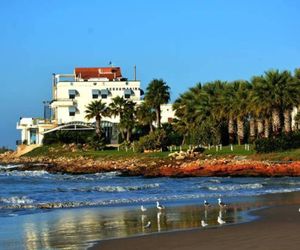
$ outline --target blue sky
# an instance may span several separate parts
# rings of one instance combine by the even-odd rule
[[[160,1],[116,0],[112,1],[92,0],[63,1],[59,0],[2,0],[0,12],[0,71],[1,75],[0,108],[1,121],[0,126],[0,146],[14,147],[16,139],[19,139],[19,133],[15,127],[20,116],[27,117],[37,116],[42,117],[43,113],[42,101],[51,99],[51,73],[71,73],[75,67],[106,66],[109,61],[122,68],[123,76],[133,78],[133,66],[137,64],[137,77],[141,80],[144,89],[153,78],[163,78],[171,86],[172,100],[196,83],[219,79],[224,80],[247,79],[268,69],[275,68],[292,70],[300,65],[300,20],[299,16],[300,0],[251,0],[246,1],[234,0],[170,0]]]

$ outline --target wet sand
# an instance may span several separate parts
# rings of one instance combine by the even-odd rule
[[[284,205],[267,208],[256,211],[252,214],[259,216],[257,220],[247,223],[216,227],[183,231],[155,234],[121,239],[105,240],[98,243],[89,249],[110,250],[154,250],[186,250],[207,249],[211,250],[230,249],[256,249],[267,250],[265,249],[280,250],[286,249],[293,250],[300,249],[300,218],[299,205]]]

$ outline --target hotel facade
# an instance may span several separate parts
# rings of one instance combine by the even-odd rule
[[[144,91],[141,88],[141,83],[138,79],[130,80],[122,76],[120,67],[96,67],[94,68],[75,68],[74,74],[53,74],[52,81],[52,100],[48,102],[51,113],[51,117],[47,117],[44,109],[44,119],[34,118],[20,118],[17,124],[17,129],[21,131],[21,140],[17,140],[17,144],[25,144],[30,145],[34,144],[41,145],[45,134],[60,130],[94,130],[93,124],[96,120],[89,120],[85,118],[86,114],[85,111],[88,104],[95,100],[100,100],[107,105],[111,104],[113,98],[119,96],[132,101],[139,105],[143,100]],[[117,125],[119,122],[119,117],[102,117],[102,127],[106,135],[112,143],[117,143]],[[171,122],[174,117],[174,112],[172,109],[172,104],[161,105],[162,112],[161,117],[162,123]]]

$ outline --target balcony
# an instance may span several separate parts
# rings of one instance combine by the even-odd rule
[[[77,104],[77,101],[73,99],[66,99],[60,98],[58,99],[52,100],[51,105],[52,108],[61,107],[66,107],[73,106]]]

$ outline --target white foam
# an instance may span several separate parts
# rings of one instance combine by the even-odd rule
[[[161,186],[157,183],[152,184],[137,186],[100,186],[90,187],[74,188],[70,189],[73,191],[82,192],[89,192],[93,191],[104,192],[117,192],[115,193],[122,192],[135,191],[142,190],[159,188]],[[67,190],[61,190],[61,189],[58,191],[69,191]]]
[[[251,184],[235,184],[215,186],[209,186],[208,189],[212,191],[231,191],[243,189],[258,189],[263,188],[263,185],[260,183],[255,183]]]
[[[14,196],[10,197],[4,198],[0,198],[0,202],[6,203],[9,204],[32,204],[33,202],[33,200],[28,198],[29,197],[23,196]]]
[[[39,176],[43,176],[47,174],[48,174],[48,172],[44,170],[40,170],[30,171],[29,170],[23,171],[18,171],[14,170],[16,171],[5,172],[5,175],[10,176],[28,176],[32,177]]]

